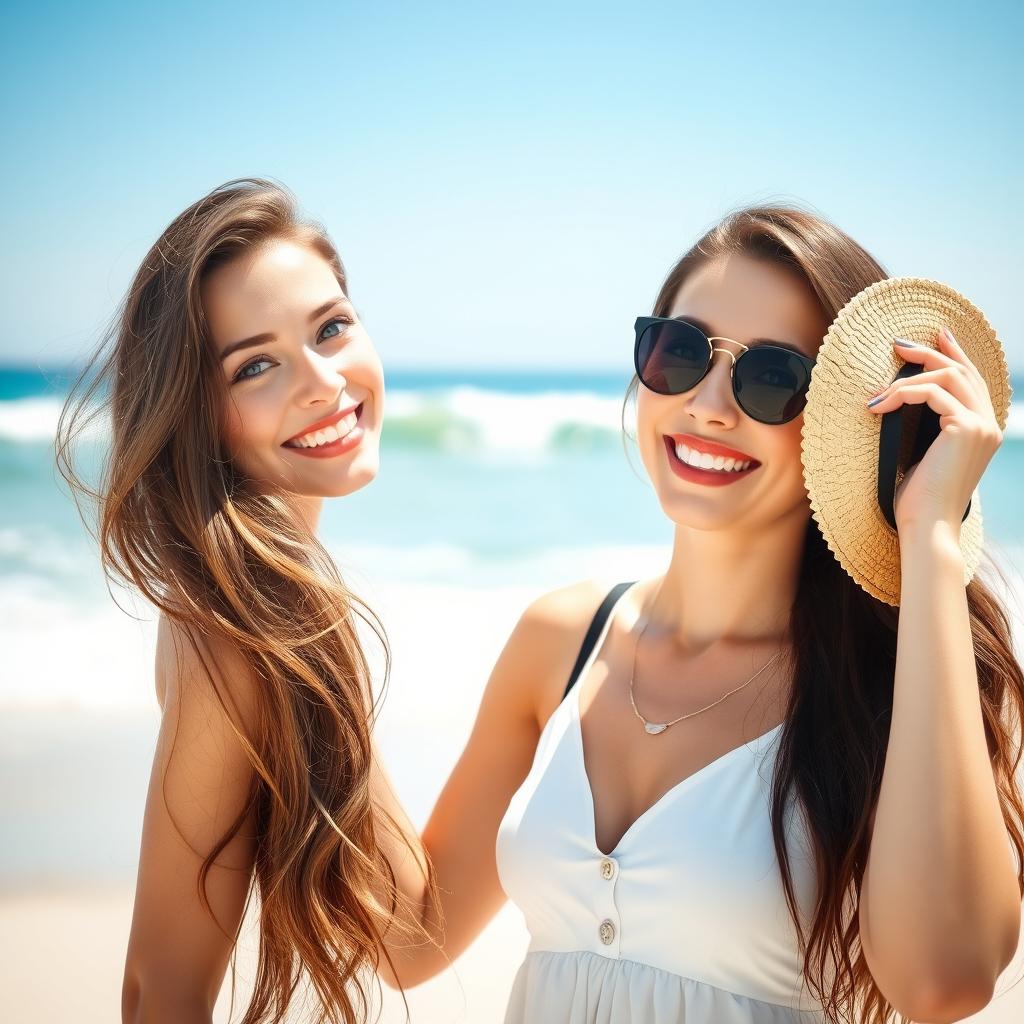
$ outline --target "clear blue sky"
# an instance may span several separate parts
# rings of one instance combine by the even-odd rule
[[[1012,3],[517,3],[499,11],[485,4],[281,3],[76,4],[44,2],[4,6],[0,27],[3,133],[0,359],[52,364],[82,355],[109,316],[147,247],[178,211],[220,182],[247,174],[278,177],[329,227],[349,268],[352,293],[386,362],[396,366],[621,365],[628,357],[632,319],[648,309],[668,265],[718,216],[742,202],[783,198],[807,202],[864,243],[892,273],[935,277],[965,291],[995,323],[1016,371],[1024,369],[1021,238],[1023,5]]]

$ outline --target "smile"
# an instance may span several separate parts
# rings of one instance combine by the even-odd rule
[[[365,433],[360,423],[363,407],[361,402],[358,406],[347,411],[341,411],[314,424],[304,432],[289,439],[282,446],[298,454],[314,457],[330,457],[346,453],[358,445]]]
[[[664,440],[669,459],[670,466],[676,475],[686,480],[712,486],[732,483],[747,476],[761,465],[754,459],[740,459],[698,451],[665,435]]]

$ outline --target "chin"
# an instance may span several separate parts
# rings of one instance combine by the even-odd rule
[[[379,470],[379,453],[375,450],[360,453],[360,457],[347,465],[331,467],[331,459],[311,466],[307,472],[282,474],[279,467],[275,467],[276,472],[255,472],[240,463],[240,467],[258,489],[270,492],[281,491],[303,498],[318,499],[340,497],[352,494],[364,488],[376,478]]]
[[[379,457],[375,451],[372,456],[365,455],[355,464],[348,467],[347,471],[333,478],[329,474],[317,489],[317,493],[313,496],[326,498],[347,496],[363,489],[375,479],[379,471]]]
[[[710,506],[701,500],[701,495],[690,495],[669,492],[658,494],[658,500],[664,514],[674,525],[702,531],[713,531],[730,527],[743,513],[743,508],[736,506]]]

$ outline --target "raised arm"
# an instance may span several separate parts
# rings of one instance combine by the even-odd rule
[[[431,940],[411,944],[406,936],[389,936],[388,948],[395,970],[382,963],[381,974],[390,985],[414,986],[446,968],[476,937],[506,899],[497,875],[495,848],[498,827],[513,795],[529,771],[543,724],[558,704],[587,626],[605,592],[588,581],[541,596],[525,610],[500,655],[489,678],[471,735],[433,810],[421,839],[435,871],[440,899],[435,909],[427,898],[424,868],[403,843],[395,842],[389,854],[401,890]],[[416,835],[379,763],[375,779],[376,798],[401,825],[411,846],[416,847]]]
[[[207,675],[207,667],[217,675],[222,696],[236,711],[233,717],[248,727],[247,677],[230,651],[205,649],[201,658],[183,634],[162,619],[157,644],[156,685],[162,716],[146,804],[133,918],[126,959],[122,998],[122,1018],[125,1023],[209,1024],[242,915],[254,858],[253,821],[244,820],[235,836],[219,854],[208,875],[206,889],[216,922],[200,902],[197,883],[201,863],[245,809],[253,773],[239,738]]]

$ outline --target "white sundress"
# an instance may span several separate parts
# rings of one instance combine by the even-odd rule
[[[784,895],[771,833],[769,802],[773,756],[782,725],[726,753],[676,785],[632,824],[607,857],[596,846],[592,794],[585,769],[578,693],[613,621],[610,614],[571,690],[544,726],[530,773],[512,799],[499,828],[496,851],[499,875],[504,891],[523,913],[531,936],[527,954],[515,977],[504,1024],[603,1024],[703,1022],[718,1024],[770,1024],[824,1020],[820,1005],[804,986],[795,930]],[[790,809],[786,829],[797,900],[804,917],[813,905],[815,874],[803,824]]]

